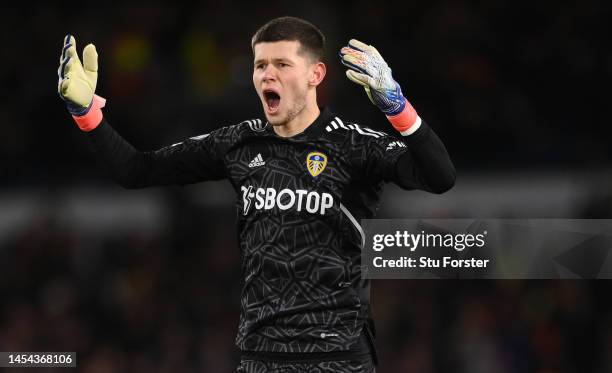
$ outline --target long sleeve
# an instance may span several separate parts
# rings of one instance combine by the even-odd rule
[[[439,194],[448,190],[454,186],[456,175],[456,171],[448,153],[444,145],[440,139],[436,134],[427,124],[423,122],[420,128],[413,134],[402,140],[407,146],[407,150],[399,158],[396,163],[395,172],[395,182],[404,189],[420,189]]]
[[[90,144],[96,157],[110,173],[114,180],[125,188],[141,188],[149,186],[178,184],[183,185],[208,180],[219,180],[225,178],[225,169],[223,161],[223,152],[218,145],[220,138],[229,136],[227,127],[216,130],[208,134],[191,138],[179,143],[156,150],[143,152],[136,149],[118,133],[112,127],[104,118],[100,125],[95,129],[87,133]]]
[[[454,185],[455,177],[455,169],[443,143],[435,133],[426,123],[422,122],[420,128],[412,134],[398,139],[382,133],[381,136],[363,136],[358,138],[363,146],[356,148],[366,150],[358,152],[359,158],[364,161],[363,166],[364,173],[370,183],[377,183],[381,181],[394,183],[406,190],[419,189],[438,194],[447,191]]]

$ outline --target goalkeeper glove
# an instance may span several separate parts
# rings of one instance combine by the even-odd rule
[[[76,50],[76,42],[73,36],[67,35],[64,40],[64,44],[60,60],[60,65],[58,69],[58,92],[61,98],[66,102],[67,108],[79,127],[84,131],[90,131],[98,126],[102,119],[102,113],[100,109],[104,106],[106,100],[94,94],[97,82],[98,68],[97,54],[95,46],[92,44],[87,45],[83,51],[83,63],[82,65]]]
[[[391,70],[378,51],[372,46],[363,43],[352,38],[347,46],[343,47],[340,51],[341,62],[349,68],[346,72],[347,77],[352,81],[363,86],[371,102],[379,108],[387,117],[393,126],[403,135],[413,134],[421,126],[421,120],[414,109],[405,98],[399,85],[393,78]]]

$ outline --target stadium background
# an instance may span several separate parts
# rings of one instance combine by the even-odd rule
[[[64,34],[75,34],[79,51],[89,42],[95,42],[100,56],[98,92],[109,100],[105,113],[116,129],[141,150],[152,149],[262,114],[252,83],[250,35],[271,17],[288,14],[303,17],[318,25],[328,37],[327,78],[320,90],[320,102],[364,124],[383,129],[386,124],[359,88],[346,79],[336,52],[352,36],[376,46],[389,63],[409,99],[445,142],[458,169],[457,187],[440,197],[387,187],[379,217],[417,217],[612,218],[610,95],[612,61],[610,12],[604,1],[586,0],[579,3],[487,1],[452,1],[254,2],[248,3],[204,2],[128,4],[107,8],[71,3],[1,6],[0,24],[2,42],[0,128],[0,351],[78,351],[78,372],[232,372],[237,358],[233,343],[238,321],[240,279],[231,187],[225,182],[130,191],[117,187],[94,160],[83,135],[74,126],[56,92],[58,58]],[[609,281],[374,281],[373,302],[381,361],[378,372],[607,372],[612,370],[612,319]]]

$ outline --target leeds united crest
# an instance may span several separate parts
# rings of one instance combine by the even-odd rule
[[[327,162],[327,156],[320,152],[312,152],[307,155],[306,164],[307,162],[307,168],[311,175],[315,177],[322,173],[326,166]]]

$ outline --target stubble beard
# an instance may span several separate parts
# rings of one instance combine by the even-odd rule
[[[289,108],[287,113],[285,117],[276,121],[271,121],[268,119],[269,123],[274,126],[281,126],[285,125],[290,122],[300,114],[305,109],[306,105],[306,93],[300,95],[295,101],[293,105]]]

